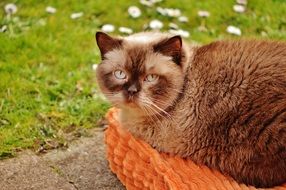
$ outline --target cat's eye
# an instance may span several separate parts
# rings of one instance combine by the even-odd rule
[[[152,74],[150,74],[146,76],[145,81],[150,82],[156,82],[154,81],[158,80],[159,76],[158,78],[158,75]]]
[[[118,79],[125,79],[126,78],[126,74],[121,70],[115,70],[114,72],[114,76]]]

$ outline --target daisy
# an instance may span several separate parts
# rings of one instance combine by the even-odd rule
[[[136,18],[137,18],[141,16],[141,11],[138,7],[134,6],[130,6],[128,9],[128,12],[131,17]]]
[[[207,11],[202,10],[198,11],[198,16],[201,17],[209,17],[210,15],[211,14]]]
[[[15,14],[17,11],[18,10],[16,5],[12,3],[8,3],[10,4],[6,4],[4,8],[6,13],[9,14]]]
[[[238,27],[232,26],[231,25],[227,27],[227,31],[228,33],[236,35],[241,36],[241,32],[242,33],[240,29]]]
[[[116,29],[115,28],[113,25],[109,24],[104,24],[106,25],[103,25],[101,29],[103,32],[108,32],[106,33],[112,32]]]
[[[47,7],[46,8],[46,12],[52,14],[56,13],[56,8],[49,6]]]
[[[77,13],[72,13],[70,16],[70,18],[74,20],[75,19],[77,19],[83,16],[83,12],[79,12]]]
[[[156,20],[152,20],[149,24],[149,27],[152,29],[157,30],[162,28],[163,27],[163,23],[159,20],[155,19]]]

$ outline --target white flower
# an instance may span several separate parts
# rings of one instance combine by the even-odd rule
[[[140,3],[143,5],[150,7],[152,7],[154,3],[152,1],[148,0],[140,0]]]
[[[241,34],[241,30],[238,28],[234,26],[229,26],[228,25],[227,30],[228,33],[240,36]]]
[[[207,11],[202,10],[198,11],[198,16],[201,17],[209,17],[210,15],[211,14]]]
[[[167,14],[166,10],[165,9],[161,7],[157,7],[156,10],[157,12],[164,16]]]
[[[245,11],[245,7],[242,5],[234,5],[233,8],[234,11],[240,13],[246,12]]]
[[[246,5],[247,4],[247,0],[237,0],[235,1],[239,4]]]
[[[6,4],[4,8],[6,13],[9,14],[15,14],[17,11],[17,6],[15,4],[11,3],[7,4]]]
[[[141,4],[146,6],[151,7],[155,4],[162,1],[163,0],[140,0],[140,2]]]
[[[191,34],[187,31],[181,29],[177,30],[171,29],[170,28],[169,33],[176,35],[179,35],[185,38],[188,38],[190,35]]]
[[[130,16],[134,18],[138,18],[141,14],[141,10],[139,8],[135,6],[131,6],[128,8],[128,12]]]
[[[92,66],[92,70],[96,70],[98,66],[98,64],[93,64]]]
[[[169,28],[174,29],[178,29],[179,28],[177,24],[173,23],[169,23]]]
[[[171,17],[179,17],[181,15],[181,11],[178,9],[166,9],[167,13],[168,16]]]
[[[7,25],[3,25],[0,29],[0,33],[2,33],[6,31],[7,29]]]
[[[79,12],[77,13],[72,13],[70,16],[71,19],[77,19],[83,16],[83,12]]]
[[[163,23],[160,21],[156,19],[154,20],[153,20],[149,23],[149,27],[152,29],[157,30],[162,28],[163,27]]]
[[[112,32],[116,29],[115,28],[113,25],[109,24],[104,24],[106,25],[103,25],[101,29],[103,32],[108,32],[106,33]]]
[[[181,16],[178,18],[179,22],[188,22],[188,18],[185,16]]]
[[[175,17],[179,17],[181,15],[181,11],[179,9],[167,8],[157,7],[157,12],[164,16]]]
[[[49,6],[47,7],[46,8],[46,12],[52,14],[56,13],[56,8]]]
[[[133,32],[134,31],[130,28],[124,27],[119,27],[119,31],[122,33],[128,34],[132,34]]]

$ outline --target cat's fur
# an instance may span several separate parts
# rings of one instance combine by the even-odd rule
[[[101,90],[113,104],[121,108],[120,117],[123,126],[136,136],[143,139],[159,151],[177,154],[186,158],[190,158],[198,164],[204,164],[231,176],[238,181],[258,187],[271,187],[286,182],[286,42],[279,42],[250,40],[242,41],[220,41],[199,47],[190,48],[183,42],[179,36],[171,37],[164,34],[138,34],[125,38],[112,38],[103,33],[97,33],[96,37],[101,53],[102,61],[97,70],[97,77]],[[123,81],[117,81],[112,73],[118,68],[126,72],[127,78]],[[158,82],[151,84],[144,82],[144,78],[148,73],[159,75]],[[137,93],[130,94],[128,90],[131,85],[136,85]]]

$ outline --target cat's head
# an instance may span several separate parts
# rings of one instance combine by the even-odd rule
[[[182,88],[184,77],[184,72],[186,68],[186,52],[182,44],[181,36],[170,36],[166,34],[156,33],[141,33],[123,38],[115,38],[101,32],[96,32],[96,38],[97,44],[100,50],[102,60],[97,68],[96,73],[97,80],[100,88],[103,93],[112,104],[121,108],[151,114],[159,112],[166,109],[173,104]]]

